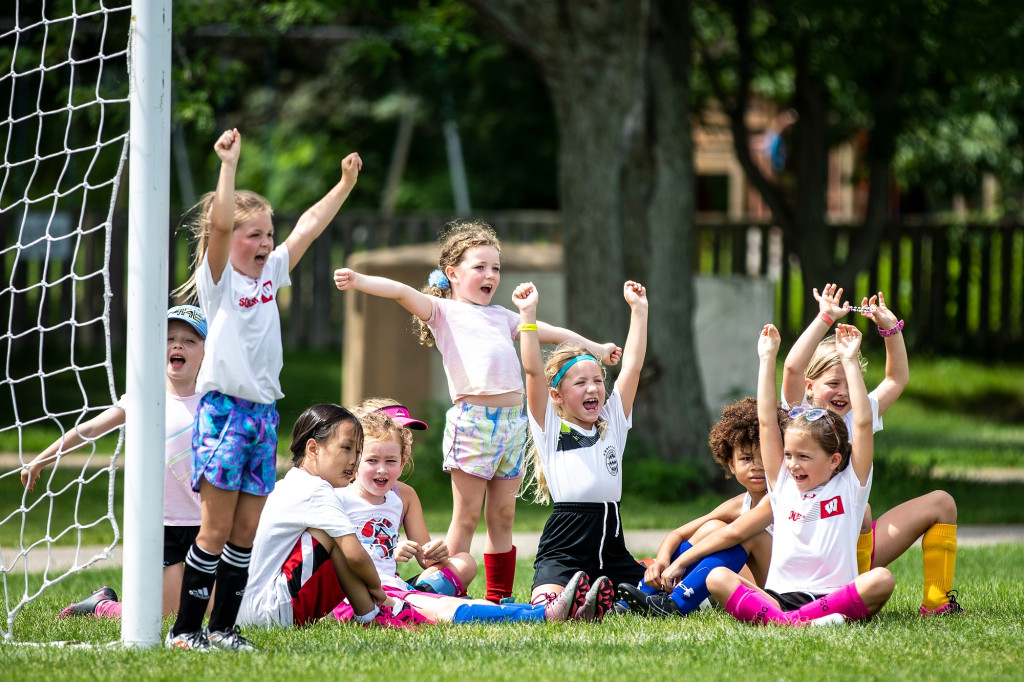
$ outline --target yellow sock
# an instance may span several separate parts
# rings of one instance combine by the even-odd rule
[[[952,590],[957,550],[956,524],[934,524],[925,533],[922,540],[924,581],[923,607],[933,610],[949,602],[947,593]]]
[[[871,559],[874,541],[873,530],[869,530],[868,532],[860,534],[858,537],[856,554],[857,554],[858,573],[862,574],[871,569]]]

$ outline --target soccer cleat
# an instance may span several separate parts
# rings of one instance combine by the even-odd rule
[[[205,652],[216,651],[207,638],[204,630],[182,633],[173,636],[169,630],[165,640],[165,647],[173,649],[183,650],[200,651]]]
[[[591,586],[585,596],[584,602],[574,615],[574,619],[588,621],[600,621],[612,607],[615,597],[615,591],[610,579],[601,575]]]
[[[572,619],[584,604],[590,587],[589,579],[585,572],[579,570],[569,581],[562,592],[556,595],[549,594],[537,596],[533,603],[544,603],[545,621],[563,621]]]
[[[843,614],[836,612],[819,618],[813,619],[805,623],[805,625],[814,626],[837,626],[846,625],[847,619]]]
[[[117,601],[118,597],[115,591],[111,588],[107,586],[103,587],[95,591],[89,596],[82,600],[71,604],[60,612],[57,617],[62,618],[77,615],[94,615],[97,605],[103,601]]]
[[[203,632],[211,648],[215,648],[230,651],[258,651],[240,633],[237,626],[233,626],[231,629],[224,631],[211,631],[207,628]]]
[[[392,611],[395,619],[406,624],[414,627],[420,624],[433,624],[434,622],[417,610],[409,603],[405,601],[401,601],[397,611],[393,609]],[[401,600],[395,600],[397,604]]]
[[[667,592],[658,592],[654,594],[647,594],[637,587],[627,583],[623,583],[618,586],[618,595],[627,605],[631,611],[645,614],[655,617],[666,617],[675,616],[679,617],[683,615],[674,601]]]
[[[928,609],[922,604],[920,608],[920,614],[926,617],[940,615],[947,615],[962,614],[966,612],[958,602],[958,591],[954,589],[946,593],[947,598],[949,599],[948,603],[941,605],[935,609]]]
[[[415,630],[419,629],[407,618],[404,620],[397,617],[389,606],[380,604],[378,613],[371,621],[364,623],[364,627],[370,627],[374,626],[379,627],[397,628]]]

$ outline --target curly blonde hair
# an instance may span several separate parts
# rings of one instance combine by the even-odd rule
[[[362,414],[354,410],[353,412],[358,416],[363,430],[364,441],[371,440],[384,442],[393,441],[399,443],[402,460],[402,477],[411,474],[413,469],[412,456],[412,445],[413,439],[411,431],[407,428],[400,425],[383,412],[372,411]]]
[[[440,254],[437,268],[446,273],[447,267],[455,267],[464,259],[466,251],[476,246],[487,246],[495,248],[500,253],[500,242],[494,229],[487,222],[477,219],[451,221],[445,225],[440,237]],[[433,335],[424,321],[414,315],[413,320],[418,330],[421,346],[432,347],[435,342]],[[451,287],[443,289],[437,286],[428,284],[420,290],[423,293],[441,298],[451,298]]]
[[[196,274],[206,255],[212,222],[210,216],[215,192],[208,192],[202,196],[198,203],[189,209],[186,214],[191,216],[184,224],[192,234],[194,243],[194,256],[190,275],[187,281],[173,291],[172,295],[178,303],[189,303],[197,301]],[[273,217],[273,211],[269,201],[260,194],[247,190],[235,190],[234,201],[233,231],[259,214],[265,213]]]
[[[520,490],[520,496],[525,498],[529,490],[533,487],[532,498],[533,503],[546,504],[550,502],[550,490],[546,482],[538,451],[531,435],[531,440],[527,447],[526,470]],[[562,368],[575,357],[592,354],[586,348],[574,342],[563,342],[554,349],[548,357],[544,370],[547,386],[551,388],[555,377]],[[599,437],[604,440],[607,429],[607,421],[600,417],[596,424]],[[554,409],[558,416],[564,419],[561,406],[556,404]],[[598,359],[598,364],[601,370],[602,378],[606,378],[606,368]]]

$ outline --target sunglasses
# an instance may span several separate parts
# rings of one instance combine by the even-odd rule
[[[798,406],[793,408],[788,412],[788,416],[792,419],[803,417],[806,421],[811,422],[817,421],[823,418],[830,427],[837,440],[837,450],[841,442],[832,419],[828,414],[826,409],[820,408],[807,408],[803,406]]]

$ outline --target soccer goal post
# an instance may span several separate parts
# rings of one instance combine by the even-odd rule
[[[0,639],[14,641],[20,614],[31,613],[35,624],[51,619],[48,590],[73,575],[114,556],[124,526],[121,598],[124,603],[121,642],[136,647],[160,643],[161,627],[166,333],[171,92],[171,0],[14,0],[0,4],[0,252],[0,312],[8,326],[0,336],[0,358],[6,365],[0,388]],[[125,431],[106,436],[78,428],[117,405],[124,410]],[[126,158],[129,162],[127,235],[114,218]],[[116,387],[111,337],[119,347],[124,338],[126,386]],[[29,462],[51,447],[44,466],[30,469]],[[119,486],[124,490],[123,517],[115,506]],[[37,628],[32,640],[48,640]]]

